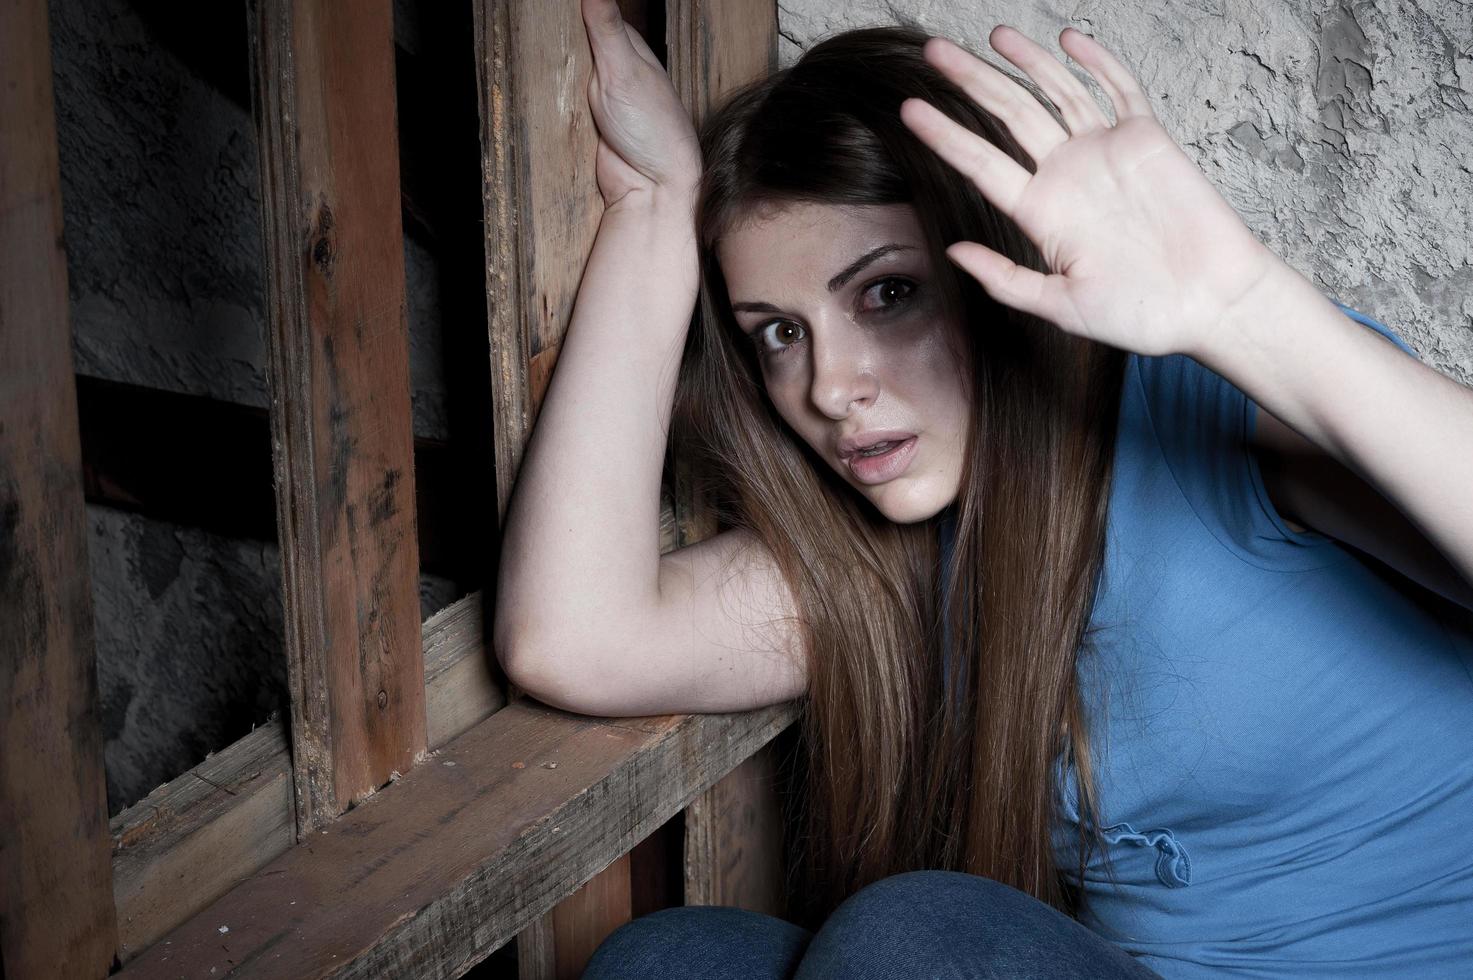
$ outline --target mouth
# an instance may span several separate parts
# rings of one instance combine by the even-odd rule
[[[881,441],[851,452],[844,456],[844,461],[857,481],[868,485],[879,484],[896,478],[908,468],[915,455],[917,436],[911,436]]]

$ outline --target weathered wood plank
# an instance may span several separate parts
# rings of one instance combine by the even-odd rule
[[[685,904],[735,906],[782,917],[787,914],[786,885],[784,875],[782,809],[777,790],[775,743],[769,743],[692,802],[685,812]]]
[[[700,0],[666,0],[666,39],[670,79],[697,125],[724,95],[744,83],[771,73],[777,66],[777,0],[724,0],[719,4]],[[684,547],[711,536],[718,530],[714,514],[698,498],[689,464],[673,440],[668,452],[667,471],[673,475],[676,546]]]
[[[426,751],[423,660],[420,645],[408,356],[395,106],[392,19],[389,0],[252,0],[250,24],[270,292],[269,366],[292,716],[297,832],[303,836],[411,767]]]
[[[121,975],[136,977],[218,976],[233,970],[236,977],[445,977],[460,975],[607,866],[795,719],[792,702],[752,712],[639,719],[594,719],[523,701],[512,704],[445,746],[429,761],[260,870],[137,958]]]
[[[773,789],[775,773],[773,756],[768,751],[751,758],[686,809],[685,903],[731,905],[779,915],[783,914],[782,832],[779,801]],[[733,88],[774,71],[777,63],[777,10],[775,0],[727,0],[716,4],[695,0],[669,0],[667,7],[667,44],[671,79],[695,119],[700,120]],[[674,539],[682,547],[703,539],[719,530],[713,515],[696,494],[689,464],[672,443],[668,468],[674,477]]]
[[[474,7],[483,157],[487,295],[495,430],[498,513],[502,519],[546,382],[550,377],[603,208],[594,174],[596,133],[585,95],[592,62],[578,3],[535,0],[476,0]]]
[[[608,935],[631,919],[631,852],[621,855],[576,891],[552,909],[550,915],[553,937],[553,980],[578,980],[593,953]],[[529,980],[524,974],[519,980]]]
[[[546,3],[539,0],[474,0],[474,17],[483,161],[486,277],[499,524],[503,520],[522,457],[549,382],[603,208],[593,171],[596,135],[585,93],[592,62],[577,2]],[[521,980],[544,980],[558,974],[557,924],[550,918],[522,939],[518,960]],[[523,692],[509,684],[509,697],[517,699]]]
[[[774,71],[777,66],[777,3],[773,0],[723,0],[717,4],[704,0],[666,0],[668,68],[672,82],[697,121],[703,119],[711,107],[736,87]]]
[[[114,898],[119,921],[119,957],[125,962],[296,842],[289,749],[284,725],[278,720],[261,727],[116,816],[112,821]]]
[[[449,605],[426,620],[422,628],[428,738],[431,749],[436,748],[478,723],[505,705],[506,699],[493,665],[493,656],[486,640],[484,594],[478,590]]]
[[[119,919],[119,956],[126,962],[295,843],[289,747],[284,725],[279,721],[257,729],[113,818],[110,828],[113,845],[113,892]],[[425,620],[422,631],[426,681],[427,723],[432,748],[442,745],[501,708],[506,701],[492,674],[483,632],[483,596],[478,592],[466,596]]]
[[[98,713],[93,618],[66,277],[47,6],[43,0],[8,0],[0,5],[0,295],[0,975],[11,980],[51,976],[104,977],[113,961],[116,938],[108,855],[102,730]]]
[[[518,980],[552,980],[556,975],[557,967],[553,917],[550,913],[535,917],[516,935],[515,946]]]

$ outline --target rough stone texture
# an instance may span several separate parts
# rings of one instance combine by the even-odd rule
[[[49,7],[75,365],[80,374],[260,407],[269,405],[265,347],[266,314],[258,169],[249,103],[243,3],[210,14],[153,0],[53,0]],[[89,542],[110,814],[242,736],[285,703],[279,550],[273,542],[235,540],[89,503]],[[448,433],[440,336],[439,273],[435,255],[418,241],[406,237],[413,426],[416,436],[443,439]],[[426,617],[459,596],[449,579],[421,575],[421,611]],[[189,17],[239,33],[226,38],[193,35]],[[157,30],[172,23],[177,36],[163,40]],[[178,35],[184,34],[189,64],[181,60]],[[262,479],[270,480],[270,461],[262,460]]]
[[[77,373],[265,407],[268,403],[262,324],[266,315],[263,287],[258,171],[249,110],[193,78],[187,68],[159,48],[140,18],[123,0],[59,0],[51,5],[53,63],[75,360]]]
[[[240,736],[285,705],[286,673],[282,646],[281,565],[275,544],[233,540],[96,505],[88,507],[89,543],[109,808],[111,814]]]
[[[1058,33],[1071,25],[1095,36],[1130,68],[1149,95],[1162,122],[1264,242],[1331,296],[1393,327],[1431,365],[1466,384],[1473,384],[1473,175],[1473,5],[1457,0],[1419,0],[1391,5],[1359,2],[1285,4],[1276,0],[1170,0],[1151,4],[1098,0],[1073,3],[910,0],[787,0],[779,5],[780,64],[790,64],[810,44],[836,31],[909,19],[1012,68],[987,46],[987,35],[998,22],[1012,25],[1059,55]],[[1085,71],[1070,61],[1070,68],[1091,87]]]
[[[126,0],[55,0],[50,4],[57,115],[76,370],[83,374],[267,408],[264,275],[257,152],[249,107],[199,78],[154,37],[145,21]],[[415,436],[442,439],[448,434],[439,334],[438,274],[433,256],[421,243],[405,237]]]

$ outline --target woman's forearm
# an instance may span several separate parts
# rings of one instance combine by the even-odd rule
[[[1371,485],[1413,523],[1467,583],[1473,584],[1473,397],[1473,391],[1395,348],[1345,316],[1312,282],[1284,262],[1275,259],[1274,272],[1232,312],[1192,355],[1241,389],[1245,394]]]
[[[493,643],[503,664],[540,657],[550,648],[576,645],[599,634],[600,627],[633,620],[631,614],[658,597],[660,482],[678,367],[698,288],[698,264],[690,194],[657,191],[630,193],[605,210],[578,291],[572,317],[517,477],[503,530]]]

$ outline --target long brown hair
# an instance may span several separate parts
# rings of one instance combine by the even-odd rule
[[[905,97],[921,96],[1031,169],[1034,164],[1001,124],[923,60],[924,31],[907,25],[849,31],[815,44],[794,64],[738,91],[706,119],[701,134],[705,170],[696,216],[702,267],[701,309],[687,341],[676,398],[675,435],[695,457],[724,524],[750,528],[768,547],[797,599],[809,663],[801,726],[802,801],[792,917],[813,927],[859,887],[894,873],[929,867],[990,876],[1073,914],[1078,904],[1057,869],[1052,844],[1059,765],[1073,765],[1080,790],[1080,868],[1087,858],[1093,805],[1088,745],[1076,674],[1100,570],[1124,351],[1076,337],[996,302],[945,258],[945,245],[963,239],[983,242],[1030,268],[1048,271],[1036,248],[967,181],[944,164],[900,122],[898,108]],[[845,483],[788,428],[767,398],[755,353],[734,322],[715,250],[721,235],[760,205],[792,202],[852,205],[910,204],[925,233],[947,310],[961,314],[973,401],[949,573],[942,581],[936,518],[909,525],[894,524]],[[963,683],[947,697],[941,658],[963,667]]]

